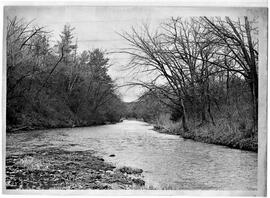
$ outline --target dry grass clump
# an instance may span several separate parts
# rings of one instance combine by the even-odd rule
[[[246,117],[239,118],[239,116],[233,116],[229,119],[228,117],[223,117],[215,120],[215,124],[208,122],[202,124],[198,121],[192,120],[189,124],[190,131],[186,132],[182,130],[182,125],[181,121],[175,122],[171,121],[168,116],[160,116],[158,120],[157,124],[154,128],[161,132],[171,134],[179,135],[185,138],[207,143],[211,143],[221,145],[228,146],[232,148],[236,148],[253,151],[257,151],[258,145],[258,141],[257,134],[252,131],[251,126],[251,120]]]

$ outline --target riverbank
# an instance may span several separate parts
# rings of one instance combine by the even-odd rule
[[[187,131],[186,132],[182,130],[181,123],[154,124],[154,130],[158,132],[163,133],[169,134],[178,135],[186,139],[189,139],[200,142],[225,146],[236,149],[246,150],[249,151],[258,152],[258,140],[257,136],[252,136],[249,130],[243,130],[245,129],[240,130],[236,127],[233,127],[221,121],[217,122],[215,126],[210,123],[206,123],[203,125],[196,125],[196,124]]]
[[[108,114],[104,115],[94,115],[82,116],[84,115],[74,113],[65,103],[56,103],[58,104],[53,103],[49,105],[45,105],[47,101],[44,101],[44,103],[34,105],[30,105],[23,111],[19,113],[12,109],[8,112],[7,110],[6,121],[6,132],[26,131],[37,130],[42,130],[60,128],[64,128],[85,127],[103,125],[107,123],[111,123],[110,124],[119,122],[121,119],[121,115]]]
[[[6,160],[6,189],[138,189],[145,185],[145,183],[141,178],[141,173],[144,172],[140,169],[135,169],[128,167],[117,168],[111,164],[104,161],[105,159],[95,156],[93,151],[71,151],[65,150],[55,147],[51,147],[49,148],[40,148],[27,152],[22,153],[18,152],[7,153]]]
[[[50,125],[36,125],[24,126],[18,125],[20,126],[7,126],[6,128],[6,132],[9,133],[17,133],[26,131],[41,130],[55,129],[62,128],[70,128],[85,127],[98,126],[110,124],[115,124],[119,122],[121,122],[124,120],[120,120],[117,122],[118,121],[110,122],[95,123],[89,124],[85,124],[85,123],[77,125],[73,124],[68,124]]]
[[[151,130],[153,126],[143,122],[126,120],[120,123],[104,126],[49,130],[42,130],[19,133],[11,133],[6,135],[6,154],[9,171],[10,180],[17,182],[24,181],[25,189],[48,189],[46,183],[53,184],[56,179],[56,186],[51,185],[49,189],[95,189],[93,188],[102,189],[103,187],[97,187],[100,183],[109,186],[103,188],[114,189],[150,189],[163,190],[161,189],[180,190],[256,190],[257,166],[257,154],[252,152],[244,152],[234,149],[230,149],[225,147],[199,143],[194,141],[185,141],[177,136],[158,133]],[[129,177],[129,181],[135,176],[140,174],[134,182],[141,183],[143,179],[146,185],[142,186],[133,184],[118,184],[119,178],[118,174]],[[103,163],[112,165],[111,169],[105,170]],[[63,177],[67,184],[62,184],[57,179]],[[127,168],[122,167],[127,166],[135,168],[135,172]],[[23,176],[18,175],[20,170],[23,170]],[[71,171],[76,171],[79,175],[73,175]],[[44,184],[39,184],[40,177],[42,179]],[[29,178],[24,178],[24,175],[30,175]],[[31,187],[26,188],[28,181]],[[91,157],[91,156],[100,158],[100,160]],[[76,186],[74,183],[80,183]],[[16,177],[20,179],[16,181]],[[110,177],[110,180],[105,178]]]

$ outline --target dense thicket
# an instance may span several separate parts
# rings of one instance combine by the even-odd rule
[[[73,28],[66,24],[56,45],[51,46],[50,35],[41,27],[36,27],[29,23],[14,18],[7,20],[7,35],[6,39],[7,43],[7,110],[7,128],[21,127],[28,126],[33,128],[38,127],[58,127],[80,125],[88,125],[119,121],[122,113],[122,109],[123,105],[116,91],[116,87],[113,81],[107,73],[109,65],[109,59],[105,57],[105,53],[99,49],[95,49],[91,51],[85,51],[80,54],[77,51],[78,46],[73,37]]]
[[[149,26],[145,25],[139,30],[132,28],[130,32],[123,33],[122,37],[127,40],[130,45],[130,49],[123,51],[133,56],[128,67],[139,74],[147,74],[149,79],[130,83],[146,88],[145,96],[150,93],[156,95],[147,104],[151,105],[158,101],[167,107],[170,112],[170,119],[179,123],[178,131],[182,129],[184,134],[194,134],[198,128],[205,131],[203,138],[216,137],[230,141],[234,144],[243,139],[250,138],[255,140],[257,138],[258,92],[258,33],[256,21],[250,21],[247,17],[239,18],[234,20],[228,17],[223,18],[192,17],[188,18],[173,18],[164,23],[157,29],[152,30]],[[143,115],[148,112],[145,104],[140,107],[141,99],[137,103],[137,115]],[[158,116],[153,112],[151,120],[156,120]],[[152,111],[159,110],[159,105],[150,109]],[[165,113],[160,111],[160,115]]]

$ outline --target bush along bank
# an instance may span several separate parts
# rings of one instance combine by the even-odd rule
[[[60,122],[55,124],[53,123],[41,123],[35,124],[37,123],[32,123],[29,125],[8,125],[6,128],[6,132],[9,133],[18,133],[27,131],[38,130],[45,130],[61,128],[70,128],[83,127],[87,127],[103,125],[110,124],[115,124],[119,122],[121,122],[121,120],[117,121],[113,121],[99,122],[83,122],[77,125],[71,122]]]
[[[154,124],[154,130],[163,133],[169,134],[178,135],[186,139],[190,139],[195,141],[226,146],[232,148],[239,149],[256,152],[258,151],[258,141],[257,134],[253,136],[251,130],[243,129],[239,129],[239,126],[232,125],[227,123],[226,120],[218,120],[214,126],[211,122],[200,125],[196,124],[188,131],[183,131],[181,124],[181,122],[176,122],[158,123]]]
[[[58,111],[55,107],[51,107],[50,109],[45,112],[37,111],[33,109],[28,110],[23,113],[17,114],[18,119],[14,123],[7,122],[6,129],[7,133],[11,133],[24,131],[49,129],[60,128],[64,128],[85,127],[92,126],[109,124],[113,124],[121,121],[121,117],[120,115],[112,117],[106,116],[101,117],[97,115],[96,117],[93,116],[88,119],[83,119],[79,117],[67,108],[63,108]]]

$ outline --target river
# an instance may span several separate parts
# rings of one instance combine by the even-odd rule
[[[257,153],[233,149],[227,147],[196,142],[191,140],[186,140],[178,136],[159,133],[152,130],[152,126],[144,122],[132,120],[124,120],[123,122],[115,124],[101,126],[64,129],[41,130],[15,134],[7,134],[6,144],[7,146],[7,152],[20,148],[20,152],[33,149],[37,147],[51,147],[56,146],[70,150],[95,150],[97,155],[101,156],[106,160],[118,166],[128,166],[143,169],[143,178],[146,182],[146,186],[158,189],[169,189],[192,190],[196,189],[217,190],[256,190],[257,186]],[[113,153],[114,157],[110,157]]]

